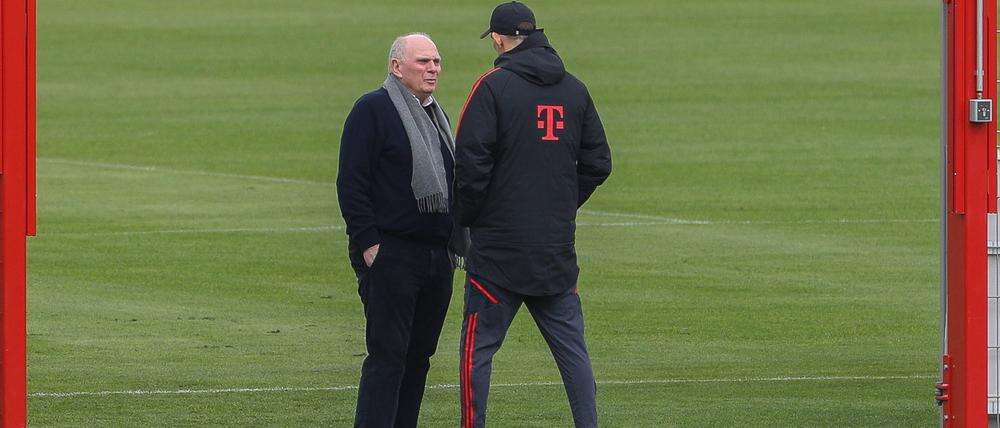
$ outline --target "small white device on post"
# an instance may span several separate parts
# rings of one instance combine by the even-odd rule
[[[993,118],[992,110],[993,104],[991,99],[972,99],[970,102],[970,121],[977,123],[987,123],[992,122]]]

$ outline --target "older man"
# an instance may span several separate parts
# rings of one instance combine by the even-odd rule
[[[398,37],[389,49],[388,75],[382,87],[361,97],[350,112],[343,129],[337,185],[339,201],[349,237],[349,256],[358,278],[359,292],[366,318],[366,342],[368,354],[362,365],[355,424],[360,427],[416,427],[430,358],[434,354],[450,300],[453,274],[453,265],[447,249],[454,225],[450,209],[454,143],[448,119],[433,97],[441,70],[441,58],[435,45],[426,34],[415,33]]]
[[[460,120],[456,147],[456,213],[461,224],[472,228],[472,246],[468,256],[465,310],[461,349],[462,427],[483,427],[493,354],[499,349],[512,320],[522,305],[527,307],[548,344],[561,373],[576,427],[597,426],[596,387],[584,337],[583,315],[577,288],[578,268],[574,243],[576,211],[611,173],[611,155],[605,133],[593,101],[583,83],[569,73],[535,21],[534,14],[523,3],[511,2],[495,7],[487,32],[498,55],[494,67],[475,83]]]

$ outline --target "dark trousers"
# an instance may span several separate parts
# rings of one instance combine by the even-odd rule
[[[465,311],[460,348],[460,389],[462,412],[461,426],[465,428],[484,427],[485,423],[493,357],[501,346],[510,325],[522,304],[527,307],[550,349],[561,375],[576,428],[597,427],[596,384],[584,337],[584,323],[580,298],[574,288],[555,295],[539,296],[522,295],[493,285],[473,275],[469,275],[466,280]]]
[[[351,259],[359,278],[359,294],[363,303],[366,320],[366,337],[367,355],[362,366],[356,413],[355,426],[371,428],[394,427],[416,427],[431,357],[435,352],[452,293],[453,268],[445,246],[431,245],[384,236],[374,262],[370,268],[359,262],[362,249],[351,248]]]

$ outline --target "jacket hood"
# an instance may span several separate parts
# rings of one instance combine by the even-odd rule
[[[494,65],[508,70],[515,73],[533,84],[546,86],[558,83],[565,77],[566,70],[563,62],[542,31],[538,30],[530,35],[517,47],[499,56],[495,61]]]

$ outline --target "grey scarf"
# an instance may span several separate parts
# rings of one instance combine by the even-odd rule
[[[449,213],[449,205],[447,176],[441,152],[438,147],[439,143],[439,135],[446,145],[450,155],[454,157],[454,138],[451,132],[449,122],[440,107],[435,103],[430,104],[436,118],[433,122],[426,113],[420,103],[395,75],[389,74],[383,85],[400,116],[409,140],[412,154],[412,173],[411,186],[416,199],[418,210],[423,213]]]
[[[449,155],[454,159],[455,144],[448,120],[437,102],[430,104],[436,120],[432,121],[418,101],[399,79],[390,73],[383,84],[401,119],[409,139],[413,161],[411,187],[416,199],[418,210],[423,213],[448,213],[450,208],[446,170],[440,149],[438,135],[447,147]],[[448,248],[453,263],[456,267],[465,268],[465,257],[470,246],[470,237],[469,230],[458,226],[456,221],[453,228]]]

